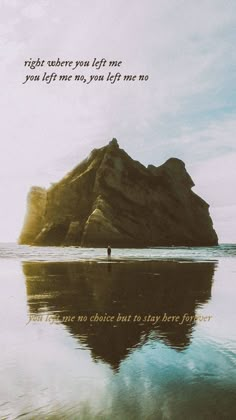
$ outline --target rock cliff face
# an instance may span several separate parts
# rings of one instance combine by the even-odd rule
[[[28,197],[28,208],[23,228],[19,240],[19,244],[50,245],[72,245],[105,247],[109,244],[114,247],[174,246],[209,246],[218,244],[217,236],[214,230],[208,209],[209,205],[191,190],[194,184],[181,160],[174,158],[169,159],[163,165],[156,167],[150,164],[147,168],[138,162],[131,159],[125,151],[119,148],[118,142],[114,138],[108,145],[100,149],[93,150],[89,156],[59,182],[47,190],[37,187],[32,188]]]

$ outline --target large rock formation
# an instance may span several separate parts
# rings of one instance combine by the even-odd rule
[[[109,244],[114,247],[172,246],[209,246],[217,244],[217,236],[213,228],[208,208],[208,204],[191,190],[194,184],[181,160],[174,158],[169,159],[163,165],[156,167],[150,164],[147,168],[138,162],[133,160],[124,150],[120,149],[117,142],[114,138],[108,145],[102,148],[93,150],[87,159],[82,162],[59,182],[47,190],[36,187],[31,188],[28,198],[28,208],[23,228],[19,240],[19,244],[54,245],[106,246]]]

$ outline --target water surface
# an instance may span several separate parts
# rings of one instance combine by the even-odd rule
[[[42,248],[1,244],[0,249],[0,335],[1,339],[0,358],[0,418],[13,419],[144,419],[233,419],[236,415],[235,401],[236,393],[236,351],[235,306],[236,246],[228,245],[210,248],[183,248],[118,249],[112,250],[112,259],[107,261],[105,249],[63,248]]]

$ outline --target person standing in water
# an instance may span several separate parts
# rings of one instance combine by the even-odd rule
[[[109,259],[111,256],[111,249],[110,245],[108,245],[107,250],[107,255]]]

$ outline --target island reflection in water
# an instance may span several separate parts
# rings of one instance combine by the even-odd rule
[[[94,361],[101,360],[117,370],[120,364],[134,349],[143,345],[149,340],[163,342],[168,346],[178,351],[185,349],[189,346],[196,322],[181,322],[184,314],[195,315],[197,310],[210,300],[215,262],[165,261],[144,261],[94,262],[84,261],[82,262],[27,262],[22,264],[26,282],[27,298],[29,318],[35,315],[38,320],[42,315],[45,320],[46,314],[55,315],[60,322],[65,325],[71,335],[90,350]],[[180,316],[180,322],[156,322],[151,321],[143,322],[145,316],[165,315],[170,316]],[[101,316],[108,315],[114,316],[115,322],[91,322],[91,316]],[[62,321],[65,316],[70,317],[76,316],[74,322]],[[117,321],[118,314],[126,317],[127,322]],[[141,316],[141,322],[133,321],[135,315]],[[82,316],[85,321],[77,321],[77,316]]]

